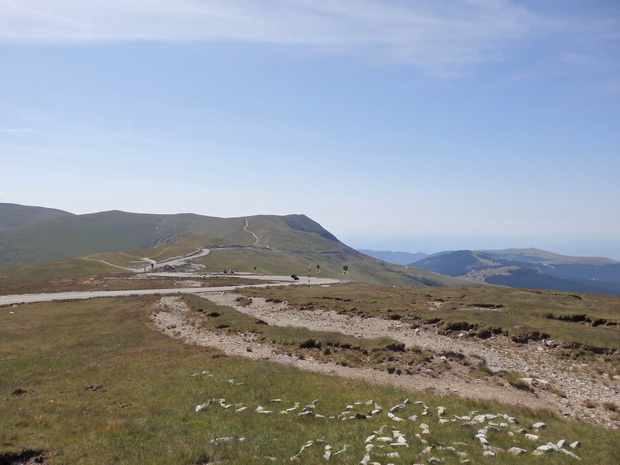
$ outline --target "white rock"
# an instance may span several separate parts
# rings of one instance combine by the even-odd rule
[[[557,448],[554,444],[546,444],[544,445],[538,446],[536,450],[539,450],[544,452],[548,452],[554,450],[558,449]]]
[[[578,441],[576,441],[572,443],[569,446],[570,448],[575,449],[580,447],[581,445],[582,444]]]
[[[494,452],[490,450],[486,450],[483,452],[483,456],[488,456],[492,457],[496,455],[495,452]]]
[[[507,450],[507,452],[508,454],[513,455],[519,455],[523,454],[527,452],[527,450],[517,447],[513,447]]]
[[[559,449],[559,452],[569,456],[570,457],[575,458],[573,459],[581,460],[581,458],[577,456],[577,455],[570,451],[565,449]]]
[[[528,433],[526,433],[525,436],[526,438],[531,440],[533,441],[537,441],[539,438],[539,436]]]
[[[546,424],[542,422],[538,422],[532,425],[532,429],[536,431],[540,431],[546,428]]]
[[[403,404],[398,404],[389,409],[391,413],[393,413],[401,410],[405,408],[405,405]]]
[[[422,457],[426,455],[431,452],[432,448],[431,446],[427,446],[417,455],[420,457]]]

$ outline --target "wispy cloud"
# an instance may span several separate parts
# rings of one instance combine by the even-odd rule
[[[385,57],[412,64],[431,73],[459,73],[476,64],[502,59],[513,44],[519,44],[548,34],[551,22],[542,15],[529,10],[514,0],[420,0],[416,1],[392,0],[81,0],[0,0],[0,42],[69,42],[147,40],[225,41],[323,46],[337,46],[352,53],[369,46]]]
[[[34,130],[29,128],[20,128],[0,127],[0,134],[4,133],[5,134],[13,134],[26,133],[30,133],[34,132]]]

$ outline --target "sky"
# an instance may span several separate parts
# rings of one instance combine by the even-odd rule
[[[353,248],[433,253],[448,250],[534,247],[566,255],[620,257],[620,3],[616,0],[231,0],[0,0],[0,202],[57,208],[79,214],[116,210],[143,213],[192,213],[226,218],[262,214],[306,214]]]

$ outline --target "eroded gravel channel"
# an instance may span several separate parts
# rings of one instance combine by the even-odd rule
[[[240,306],[236,301],[238,295],[226,293],[200,294],[218,305],[225,305],[262,320],[273,326],[286,326],[301,327],[316,331],[338,332],[360,338],[390,337],[409,346],[417,346],[434,353],[455,352],[484,359],[491,370],[515,371],[526,377],[544,380],[529,392],[506,385],[501,385],[496,382],[468,376],[450,370],[432,375],[417,374],[400,376],[375,369],[343,366],[333,363],[315,360],[308,357],[302,359],[286,353],[271,345],[257,342],[253,336],[206,331],[194,325],[184,302],[180,297],[162,297],[159,310],[152,319],[160,330],[187,343],[216,348],[229,355],[270,361],[308,371],[398,387],[412,392],[426,391],[529,407],[550,409],[564,416],[613,428],[620,426],[614,419],[614,413],[600,409],[590,409],[582,404],[588,399],[599,405],[607,402],[620,404],[620,380],[580,371],[578,366],[556,358],[552,348],[546,348],[542,343],[521,345],[500,337],[488,342],[464,340],[439,335],[429,330],[415,331],[396,321],[343,315],[330,311],[313,310],[309,311],[291,310],[286,303],[274,304],[254,296],[250,305]],[[557,396],[553,391],[566,393],[566,397]]]

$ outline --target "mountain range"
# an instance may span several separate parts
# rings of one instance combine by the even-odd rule
[[[462,277],[480,280],[490,284],[533,289],[548,289],[572,292],[602,293],[620,295],[620,262],[600,257],[571,257],[531,248],[529,249],[480,250],[475,251],[463,250],[437,253],[409,264],[410,266],[454,277]]]
[[[118,272],[119,268],[127,270],[141,260],[155,261],[167,257],[188,254],[202,248],[209,248],[214,252],[201,259],[205,267],[261,272],[268,274],[304,274],[319,271],[326,277],[336,277],[362,282],[394,285],[429,286],[488,284],[523,288],[612,294],[620,295],[620,263],[610,259],[594,257],[570,257],[535,249],[471,250],[450,251],[433,254],[356,250],[343,243],[316,222],[304,215],[259,215],[235,218],[216,218],[188,213],[171,215],[134,213],[111,211],[80,215],[56,209],[0,203],[0,268],[19,267],[45,264],[56,273],[84,267],[86,258],[96,272]]]
[[[357,249],[362,253],[387,262],[396,264],[405,265],[421,260],[429,256],[429,254],[420,252],[414,253],[398,251],[378,251],[366,249]]]
[[[385,262],[361,253],[341,242],[321,225],[304,215],[262,215],[234,218],[216,218],[188,213],[169,215],[131,213],[119,211],[111,211],[79,215],[52,209],[5,204],[0,204],[0,222],[7,226],[0,233],[0,268],[31,266],[38,264],[60,263],[54,268],[54,273],[66,272],[71,269],[83,269],[87,260],[99,272],[117,272],[121,269],[132,269],[139,260],[159,261],[163,258],[191,253],[199,249],[211,248],[211,253],[200,260],[205,267],[220,270],[256,271],[268,274],[296,274],[301,276],[319,269],[322,277],[336,277],[363,282],[397,285],[428,286],[459,285],[471,284],[467,279],[456,278]]]

